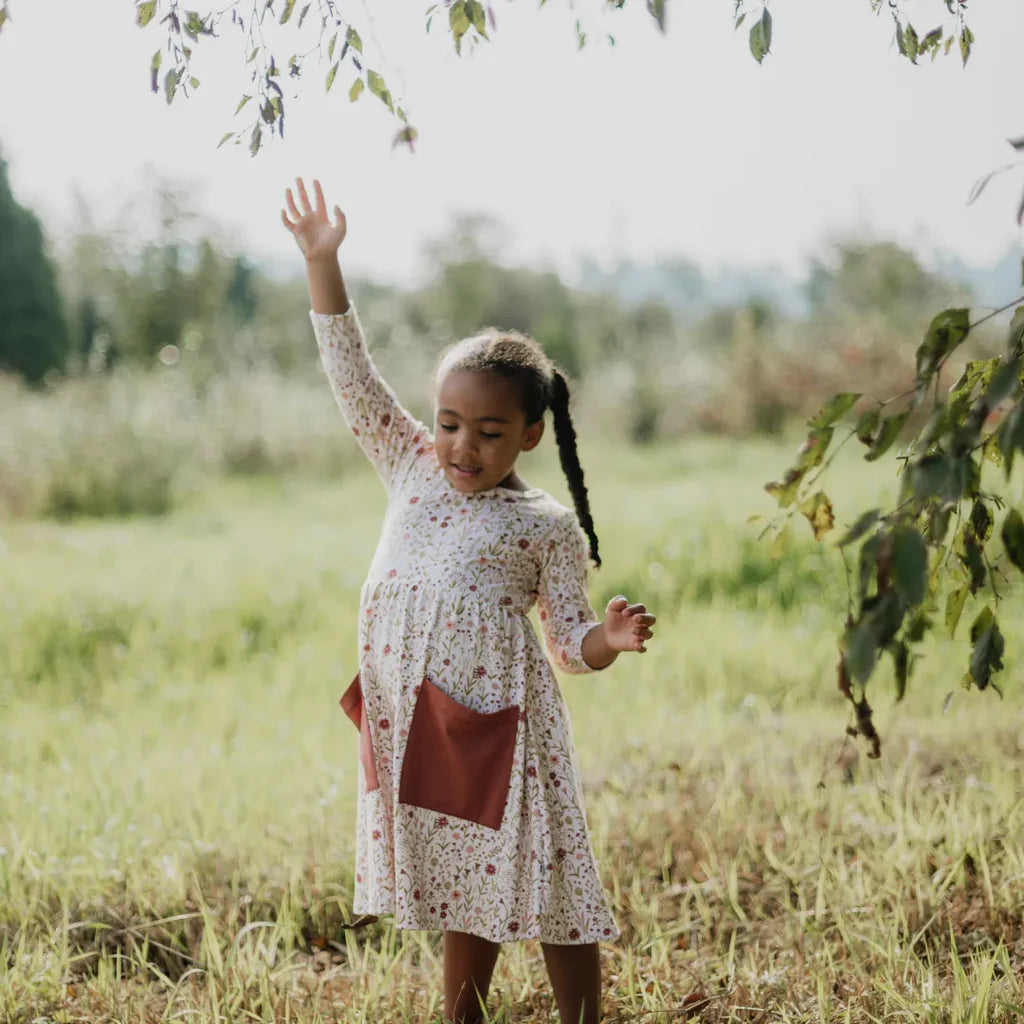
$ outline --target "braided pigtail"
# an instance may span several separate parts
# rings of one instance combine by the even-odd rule
[[[578,519],[589,540],[591,558],[597,568],[601,565],[598,547],[598,542],[590,509],[588,494],[581,465],[578,457],[576,433],[569,412],[569,390],[567,380],[559,369],[553,368],[549,401],[561,465],[566,476]]]

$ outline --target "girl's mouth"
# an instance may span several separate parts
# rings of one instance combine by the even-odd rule
[[[474,468],[470,467],[463,467],[457,464],[451,463],[451,468],[458,477],[464,479],[472,479],[478,476],[483,470],[479,467]]]

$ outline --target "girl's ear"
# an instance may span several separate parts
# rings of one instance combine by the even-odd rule
[[[530,451],[538,445],[544,433],[544,420],[540,419],[534,423],[527,426],[524,436],[524,440],[521,451]]]

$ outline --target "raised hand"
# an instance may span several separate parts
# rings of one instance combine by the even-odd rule
[[[319,180],[313,180],[315,203],[311,205],[302,177],[296,179],[298,198],[297,204],[291,188],[286,189],[287,210],[281,209],[282,222],[293,236],[308,262],[333,258],[346,235],[346,217],[337,205],[333,206],[334,222],[329,219],[323,193]]]
[[[656,617],[648,613],[645,605],[641,603],[630,605],[624,596],[619,595],[611,600],[606,609],[604,624],[605,641],[612,650],[620,652],[632,651],[642,653],[646,651],[645,643],[653,637],[652,627],[656,621]]]

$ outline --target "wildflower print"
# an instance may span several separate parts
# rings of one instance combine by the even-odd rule
[[[591,850],[567,714],[551,665],[576,673],[591,671],[582,658],[582,640],[597,621],[587,597],[587,542],[573,512],[539,489],[513,493],[501,487],[466,495],[455,490],[439,466],[429,430],[406,411],[376,371],[368,354],[355,308],[340,316],[311,315],[329,385],[356,440],[384,485],[389,502],[382,533],[362,591],[356,649],[364,718],[374,726],[359,739],[339,715],[340,747],[355,769],[360,748],[376,769],[378,787],[367,793],[365,769],[360,769],[356,818],[354,914],[392,915],[398,929],[459,929],[495,942],[536,938],[553,944],[604,941],[617,934]],[[417,735],[415,714],[427,679],[487,725],[493,713],[518,708],[508,807],[498,829],[487,827],[450,810],[416,806],[398,801],[406,744]],[[470,790],[488,780],[451,778],[452,787]],[[543,644],[526,616],[536,604]]]

